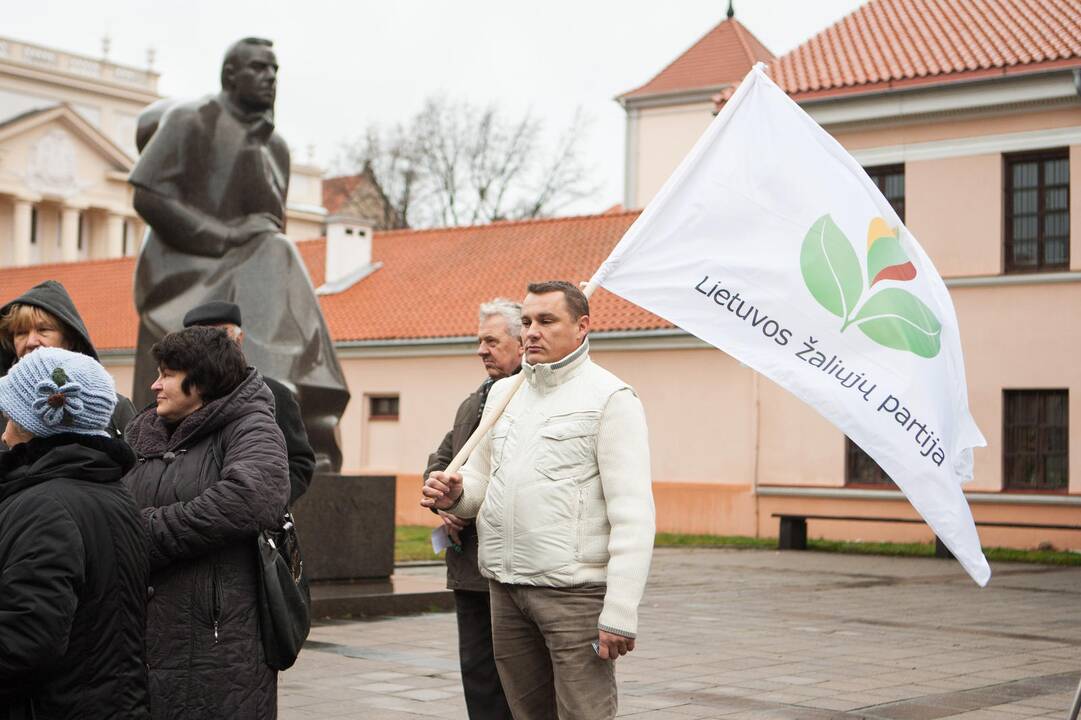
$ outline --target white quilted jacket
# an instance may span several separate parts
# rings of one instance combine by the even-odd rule
[[[477,517],[481,574],[503,583],[558,587],[594,583],[608,583],[599,625],[602,629],[633,638],[637,630],[637,610],[649,571],[655,529],[647,429],[642,405],[631,388],[588,358],[588,342],[557,363],[522,366],[526,381],[490,432],[483,438],[462,470],[464,492],[453,512],[463,517]],[[510,387],[511,379],[504,379],[491,387],[485,412],[496,406]]]

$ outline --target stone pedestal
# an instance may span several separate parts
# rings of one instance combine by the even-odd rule
[[[361,476],[320,474],[314,478],[310,488],[292,508],[296,522],[306,571],[313,582],[389,578],[394,569],[395,511],[395,476]]]

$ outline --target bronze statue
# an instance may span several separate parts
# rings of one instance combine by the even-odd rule
[[[183,315],[193,307],[215,299],[239,304],[245,316],[245,353],[252,366],[295,389],[320,470],[339,471],[342,457],[333,432],[350,396],[306,269],[294,245],[282,234],[291,158],[285,141],[275,132],[273,112],[278,65],[271,41],[247,37],[229,47],[221,69],[221,93],[186,102],[158,101],[141,114],[136,137],[141,155],[129,179],[134,187],[134,206],[150,227],[136,266],[135,303],[141,317],[134,377],[136,406],[154,401],[149,388],[157,374],[149,348],[168,332],[180,329]]]

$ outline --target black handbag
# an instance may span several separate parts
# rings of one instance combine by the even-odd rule
[[[309,583],[305,574],[293,517],[286,511],[278,528],[260,532],[257,541],[259,573],[258,608],[262,639],[267,665],[276,670],[285,670],[293,665],[309,633],[311,624]]]

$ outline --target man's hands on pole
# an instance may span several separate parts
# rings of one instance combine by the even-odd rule
[[[421,502],[421,506],[441,510],[447,510],[456,504],[462,493],[463,488],[461,475],[457,473],[449,474],[439,471],[433,471],[429,476],[422,490],[423,498]]]
[[[604,631],[599,629],[597,653],[600,658],[606,660],[615,660],[624,655],[634,650],[635,646],[635,639],[622,636]]]

